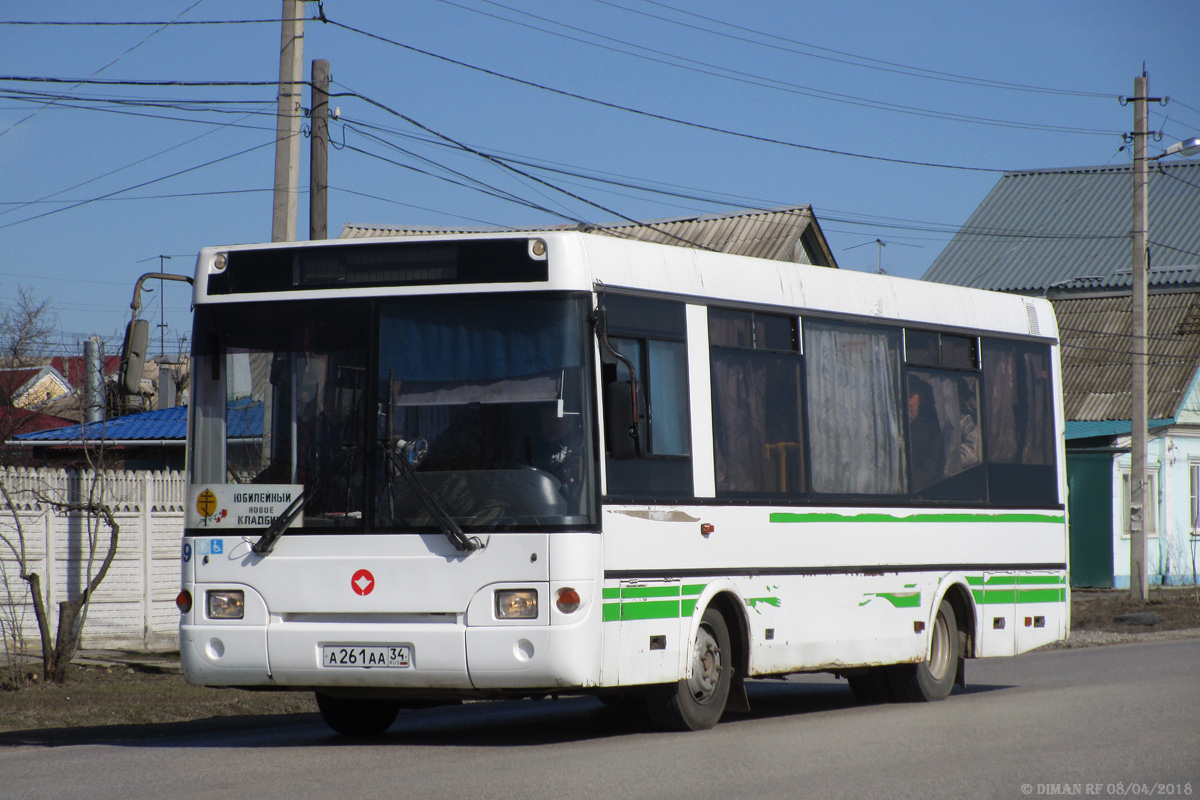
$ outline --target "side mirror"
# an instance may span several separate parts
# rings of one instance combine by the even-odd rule
[[[144,319],[135,319],[130,322],[127,328],[123,345],[119,387],[124,395],[138,395],[148,347],[149,321]]]

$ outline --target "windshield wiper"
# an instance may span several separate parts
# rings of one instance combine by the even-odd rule
[[[252,550],[262,556],[270,554],[277,541],[313,498],[320,496],[325,492],[334,477],[344,474],[347,465],[354,462],[352,449],[344,449],[335,458],[334,462],[323,473],[312,486],[306,484],[300,493],[266,529],[258,541],[252,545]]]
[[[301,492],[288,506],[267,528],[257,542],[252,545],[252,550],[262,556],[268,555],[283,533],[299,515],[309,501],[318,492],[312,491],[306,486]]]
[[[394,444],[390,441],[383,441],[383,448],[389,461],[402,476],[438,524],[445,536],[459,552],[471,553],[482,549],[487,545],[477,537],[470,537],[465,534],[437,499],[420,480],[415,470],[428,451],[428,443],[423,438],[410,442],[401,440]]]

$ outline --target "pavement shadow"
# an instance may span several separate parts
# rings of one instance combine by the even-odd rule
[[[316,714],[255,715],[227,716],[180,722],[29,730],[0,733],[0,747],[96,745],[193,749],[234,747],[247,748],[373,746],[440,747],[513,747],[536,746],[647,734],[662,736],[639,705],[610,706],[593,697],[576,696],[539,700],[472,701],[461,705],[403,711],[391,728],[379,737],[361,738],[334,735]],[[722,726],[783,717],[795,717],[874,708],[857,702],[844,681],[800,682],[792,680],[751,681],[747,686],[751,712],[726,714]],[[1007,687],[979,685],[955,689],[956,694],[977,694]]]

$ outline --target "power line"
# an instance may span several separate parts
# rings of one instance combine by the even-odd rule
[[[352,96],[377,107],[438,138],[453,144],[461,149],[539,183],[553,190],[635,225],[650,228],[691,247],[707,250],[712,249],[670,232],[659,229],[561,188],[529,173],[515,167],[430,128],[415,120],[377,101],[353,91],[353,90],[335,96]]]
[[[94,72],[88,77],[93,78],[118,62],[134,50],[140,47],[167,27],[171,23],[167,23],[153,31],[136,44],[130,47],[107,64]],[[43,109],[38,109],[26,117],[18,121],[0,133],[0,138],[38,114]],[[178,19],[199,5],[202,0],[197,1],[176,15],[175,19]],[[46,105],[52,105],[54,101],[52,101]]]
[[[744,139],[809,151],[881,162],[974,172],[1001,173],[1008,171],[1003,169],[934,163],[872,155],[815,146],[726,129],[621,105],[508,75],[444,56],[326,18],[325,22],[336,27],[422,55],[468,69],[522,85],[604,107],[670,123]]]
[[[79,188],[117,173],[129,168],[146,162],[199,140],[233,124],[229,123],[205,132],[184,142],[169,147],[151,155],[141,158],[117,168],[103,174],[42,197],[35,201],[17,205],[0,212],[0,216],[25,207],[32,203],[39,203],[67,192]]]
[[[116,190],[100,196],[76,202],[62,208],[52,210],[0,226],[1,230],[58,213],[76,208],[130,191],[219,163],[275,144],[273,140],[194,166],[184,169],[122,189]]]
[[[225,20],[189,20],[153,21],[49,21],[27,20],[0,20],[0,26],[88,27],[128,27],[151,26],[198,26],[221,25],[272,24],[279,25],[283,20],[277,19],[261,19],[239,20],[229,19]],[[195,7],[198,3],[184,11]]]
[[[1098,93],[1036,86],[961,75],[892,62],[812,44],[720,20],[653,0],[642,1],[684,15],[794,46],[831,54],[825,56],[770,44],[705,28],[622,6],[608,0],[592,0],[597,3],[619,9],[627,12],[723,37],[770,48],[784,50],[805,56],[854,66],[910,76],[955,83],[963,83],[980,87],[1091,98],[1113,99],[1112,93]]]
[[[818,216],[822,223],[833,222],[863,227],[960,235],[966,238],[1032,238],[1050,240],[1125,240],[1127,235],[1109,235],[1086,231],[1064,231],[1050,233],[1018,229],[976,226],[972,227],[956,223],[940,223],[902,218],[864,215],[832,209],[821,210]],[[742,208],[759,208],[789,205],[782,201],[730,196],[718,197],[701,194],[704,190],[686,187],[659,188],[641,183],[628,176],[613,176],[606,172],[598,176],[584,172],[582,168],[550,162],[540,162],[527,156],[477,148],[496,160],[601,184],[729,207]],[[374,125],[361,120],[355,120],[352,124],[412,139],[427,144],[449,148],[453,146],[435,139],[425,139],[384,126]]]
[[[525,23],[469,7],[450,0],[436,0],[442,3],[465,11],[585,45],[700,74],[811,98],[890,112],[963,123],[1046,132],[1109,136],[1119,135],[1121,131],[1080,128],[980,117],[894,103],[829,91],[725,67],[650,48],[522,11],[491,0],[478,0],[507,11],[662,57],[658,58],[631,52],[544,28],[536,24]],[[683,63],[676,63],[665,59],[674,59]]]
[[[0,81],[23,83],[40,83],[86,85],[117,86],[191,87],[207,87],[278,86],[278,80],[262,81],[193,81],[173,79],[144,80],[118,79],[98,79],[90,77],[83,79],[41,76],[0,75]]]

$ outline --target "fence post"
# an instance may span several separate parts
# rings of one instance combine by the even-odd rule
[[[142,484],[141,500],[142,504],[142,585],[143,649],[149,648],[152,634],[153,620],[153,598],[152,594],[153,578],[153,510],[156,502],[155,493],[155,483],[152,472],[141,471],[136,473]]]

